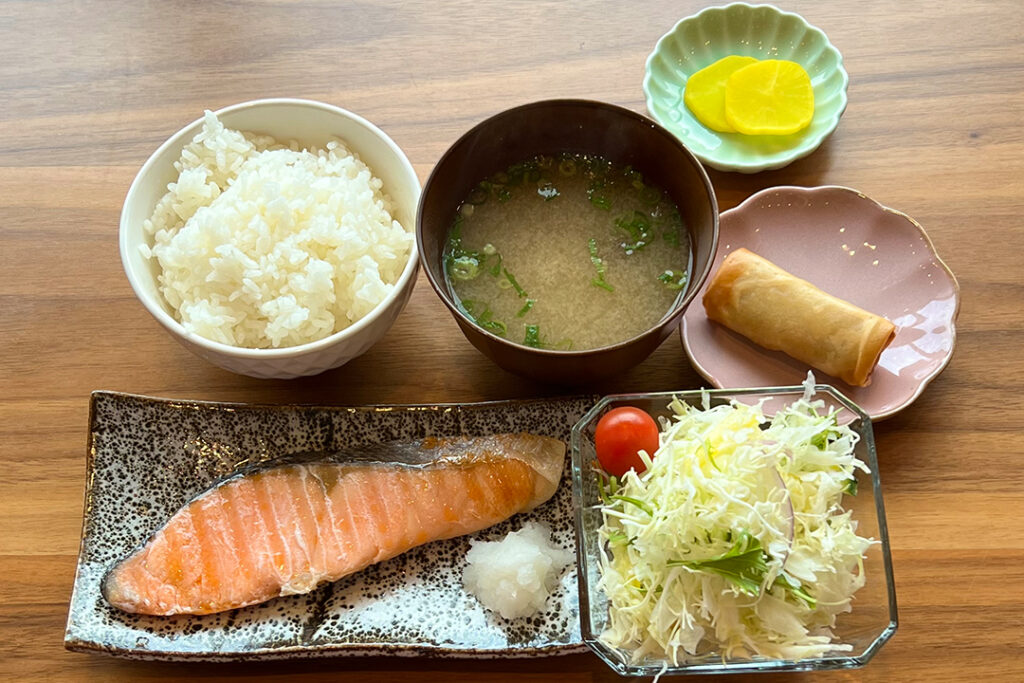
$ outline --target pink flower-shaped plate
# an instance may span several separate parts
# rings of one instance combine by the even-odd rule
[[[899,328],[893,341],[883,353],[867,387],[855,387],[815,370],[817,381],[834,385],[875,419],[887,418],[909,405],[948,364],[955,345],[955,324],[959,309],[959,286],[953,274],[939,257],[923,228],[910,217],[882,205],[852,189],[835,186],[809,188],[785,186],[765,189],[721,215],[719,244],[712,273],[732,250],[745,247],[825,291],[889,319]],[[782,353],[770,351],[708,319],[700,302],[707,282],[683,317],[681,332],[683,346],[694,368],[715,387],[726,388],[796,385],[803,381],[810,367]]]

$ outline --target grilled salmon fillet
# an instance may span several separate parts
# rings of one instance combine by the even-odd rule
[[[113,606],[128,612],[156,615],[207,614],[259,603],[280,595],[303,593],[428,542],[470,534],[537,506],[553,496],[561,477],[566,446],[559,440],[527,434],[503,434],[484,437],[435,438],[376,446],[352,456],[271,466],[226,479],[185,505],[137,551],[112,568],[103,581],[103,595]]]

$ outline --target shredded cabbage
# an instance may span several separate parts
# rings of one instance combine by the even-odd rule
[[[706,394],[703,410],[674,400],[672,420],[663,420],[660,447],[653,458],[641,452],[647,468],[642,475],[630,471],[621,479],[602,482],[603,507],[601,575],[600,584],[610,601],[609,622],[600,640],[613,647],[630,651],[633,662],[666,660],[676,665],[713,652],[724,658],[759,656],[797,660],[852,648],[832,641],[836,615],[849,611],[853,595],[864,583],[863,557],[873,540],[856,535],[856,522],[840,503],[845,492],[854,492],[854,469],[869,470],[853,453],[859,434],[837,423],[835,414],[824,412],[824,402],[810,400],[809,393],[768,420],[759,406],[735,403],[710,407]]]

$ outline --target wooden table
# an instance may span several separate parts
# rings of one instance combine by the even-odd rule
[[[64,652],[62,638],[80,534],[89,392],[112,389],[158,396],[246,402],[349,404],[471,401],[556,394],[563,391],[514,377],[494,367],[466,342],[422,276],[405,314],[377,347],[341,369],[295,381],[260,381],[227,373],[198,359],[174,342],[137,302],[121,270],[116,229],[123,196],[140,164],[166,137],[206,109],[266,96],[302,96],[344,106],[376,122],[407,152],[423,180],[444,150],[471,125],[508,106],[556,96],[600,99],[645,112],[641,83],[644,59],[660,35],[703,3],[543,2],[91,2],[56,1],[0,4],[0,468],[0,679],[84,680],[266,677],[272,679],[459,681],[613,680],[613,674],[592,655],[491,662],[371,659],[217,665],[138,663]],[[891,533],[900,610],[899,633],[863,671],[804,676],[804,680],[1021,680],[1024,676],[1024,389],[1024,228],[1024,19],[1017,0],[904,2],[792,0],[785,5],[828,32],[851,76],[850,105],[836,133],[815,154],[784,169],[755,175],[711,173],[722,210],[773,184],[845,184],[918,219],[963,288],[957,349],[951,364],[914,405],[876,428]],[[674,335],[640,367],[591,388],[601,391],[673,390],[702,386]]]

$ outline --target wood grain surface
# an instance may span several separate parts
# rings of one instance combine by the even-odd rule
[[[65,652],[62,640],[81,529],[89,392],[105,388],[158,396],[249,402],[345,404],[471,401],[559,394],[565,391],[528,382],[496,368],[466,342],[422,275],[405,313],[382,341],[358,360],[321,376],[290,381],[259,381],[218,370],[177,345],[135,299],[119,264],[117,228],[121,202],[138,167],[165,138],[206,109],[271,95],[318,99],[356,111],[382,127],[407,152],[423,181],[442,152],[469,126],[509,106],[550,97],[593,97],[645,112],[641,83],[645,58],[660,36],[703,3],[561,2],[556,1],[360,2],[297,1],[0,1],[0,476],[0,680],[233,679],[364,681],[612,681],[616,676],[590,655],[520,661],[450,662],[421,659],[362,659],[234,665],[147,664]],[[1024,244],[1024,20],[1019,1],[790,0],[783,5],[829,33],[851,75],[849,107],[836,133],[814,154],[781,170],[752,175],[710,173],[723,211],[764,187],[781,184],[850,186],[919,220],[963,289],[956,353],[950,366],[909,409],[876,427],[894,556],[901,625],[894,639],[861,671],[803,675],[801,680],[938,681],[1024,679]],[[589,388],[609,392],[695,388],[702,385],[673,335],[642,366]]]

